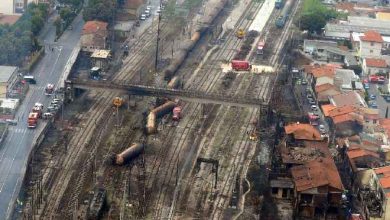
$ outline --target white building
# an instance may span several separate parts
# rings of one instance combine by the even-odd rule
[[[27,5],[28,4],[33,2],[36,3],[41,2],[45,2],[41,0],[0,0],[1,1],[0,6],[0,13],[9,15],[18,14],[22,14],[24,11]]]
[[[382,37],[378,32],[374,31],[366,31],[363,36],[360,37],[360,42],[358,50],[358,56],[362,58],[366,58],[367,57],[371,58],[380,57],[381,55],[382,46],[384,41]]]
[[[369,58],[365,58],[363,62],[362,68],[364,73],[364,74],[369,75],[377,74],[377,73],[381,74],[385,74],[387,75],[389,68],[388,70],[388,66],[385,60],[381,59]]]

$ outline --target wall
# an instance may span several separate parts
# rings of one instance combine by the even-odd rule
[[[1,0],[0,7],[0,13],[7,14],[13,14],[14,10],[13,6],[14,2],[14,0]]]
[[[7,88],[6,90],[7,86],[7,83],[0,83],[0,98],[6,98]]]
[[[382,44],[380,43],[376,43],[372,42],[373,45],[371,45],[371,42],[360,41],[359,55],[361,58],[370,57],[377,57],[381,56],[381,52]]]

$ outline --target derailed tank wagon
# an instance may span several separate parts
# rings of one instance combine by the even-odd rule
[[[212,9],[210,9],[208,14],[205,14],[195,27],[193,31],[193,36],[192,34],[191,39],[187,40],[182,43],[182,49],[178,52],[177,52],[172,61],[170,65],[165,69],[164,74],[165,80],[170,80],[174,76],[176,72],[180,67],[188,55],[196,45],[202,35],[208,30],[212,23],[222,10],[227,2],[227,0],[217,0],[213,1],[209,1],[204,7],[212,6]]]
[[[131,146],[122,152],[113,156],[113,164],[118,165],[123,165],[128,163],[132,160],[139,156],[139,155],[143,153],[144,149],[144,145],[140,143],[133,143]]]
[[[146,119],[146,133],[149,134],[153,134],[157,132],[157,118],[164,116],[166,114],[170,113],[175,108],[177,104],[175,102],[171,101],[167,101],[167,102],[152,110],[151,110]]]

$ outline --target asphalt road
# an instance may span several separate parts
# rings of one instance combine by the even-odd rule
[[[50,45],[46,49],[46,53],[35,69],[32,74],[37,78],[37,85],[31,85],[28,93],[25,99],[19,108],[15,118],[19,120],[17,126],[10,126],[9,132],[0,151],[0,219],[9,219],[13,205],[20,191],[26,168],[28,156],[32,148],[32,144],[34,137],[39,136],[38,132],[46,123],[42,120],[39,121],[39,126],[35,129],[27,129],[27,120],[28,114],[35,103],[38,102],[43,103],[46,108],[52,98],[44,95],[44,88],[48,83],[52,83],[56,84],[73,49],[79,41],[83,23],[81,16],[78,16],[73,23],[73,30],[67,30],[56,43],[54,42],[55,30],[54,26],[50,25],[44,37],[45,45]]]
[[[380,95],[379,94],[378,86],[380,86],[380,85],[372,83],[370,83],[370,87],[368,90],[368,94],[371,95],[375,95],[376,97],[376,99],[372,101],[376,102],[378,107],[379,111],[380,118],[385,118],[386,110],[387,107],[389,107],[389,112],[390,110],[390,103],[389,103]],[[383,87],[386,87],[388,85],[383,85]],[[390,115],[390,112],[389,113]]]

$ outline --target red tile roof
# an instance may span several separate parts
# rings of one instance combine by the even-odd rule
[[[327,76],[331,78],[333,78],[335,74],[335,69],[337,68],[330,66],[319,66],[321,67],[314,68],[311,70],[311,74],[316,78],[323,77],[323,76]]]
[[[291,124],[284,127],[285,129],[286,134],[293,134],[295,139],[304,140],[322,140],[321,135],[319,132],[313,125],[307,124],[293,123],[295,124]]]
[[[385,166],[383,167],[375,168],[374,171],[377,175],[381,174],[385,175],[390,174],[390,166]]]
[[[351,159],[353,159],[366,156],[370,156],[378,158],[380,158],[379,154],[377,154],[377,153],[362,149],[358,148],[354,148],[356,149],[349,149],[347,153],[348,157]]]
[[[365,58],[366,66],[371,67],[383,68],[387,68],[387,64],[385,60],[381,59],[369,58]]]
[[[330,110],[328,114],[329,114],[330,117],[333,117],[342,115],[347,114],[353,112],[354,112],[358,109],[351,105],[345,105],[347,106],[337,107],[336,107]]]
[[[329,83],[324,83],[326,84],[320,84],[322,85],[315,86],[315,92],[318,93],[334,88],[336,88],[335,86]]]
[[[107,30],[108,23],[99,21],[87,21],[84,26],[82,32],[82,34],[91,34],[95,33],[106,32]]]
[[[306,163],[306,164],[298,166],[291,168],[291,171],[295,185],[296,190],[299,192],[319,187],[324,186],[329,186],[335,189],[340,191],[344,190],[337,168],[334,163],[333,158],[323,158],[312,161]]]
[[[382,37],[379,32],[373,31],[368,31],[363,34],[365,35],[360,37],[360,38],[362,41],[366,41],[373,42],[382,43],[384,42]]]
[[[334,109],[338,108],[337,107],[331,104],[324,104],[326,105],[321,105],[321,108],[325,116],[329,116],[331,111]]]

